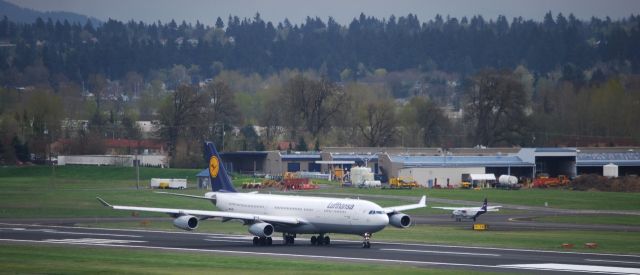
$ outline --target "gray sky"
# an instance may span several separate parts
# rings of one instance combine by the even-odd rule
[[[486,19],[494,19],[499,15],[505,15],[509,19],[520,16],[526,19],[541,21],[546,12],[552,11],[554,16],[561,12],[566,15],[572,13],[580,19],[588,19],[594,16],[603,18],[607,16],[616,19],[640,13],[640,0],[483,0],[393,0],[389,1],[377,0],[318,0],[314,1],[300,0],[132,0],[7,0],[20,6],[42,11],[69,11],[95,17],[101,20],[111,18],[123,21],[135,20],[149,23],[157,21],[167,22],[174,18],[177,22],[185,21],[194,23],[198,20],[207,25],[213,25],[217,17],[221,17],[226,24],[228,15],[236,15],[241,18],[254,16],[257,11],[265,21],[280,22],[287,18],[294,24],[302,23],[307,16],[319,17],[325,21],[330,15],[341,24],[347,24],[361,13],[379,18],[387,18],[392,14],[398,17],[412,13],[417,15],[421,22],[433,19],[436,14],[449,15],[460,18],[464,16],[482,15]]]

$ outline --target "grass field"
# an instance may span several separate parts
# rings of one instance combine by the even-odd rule
[[[640,217],[636,216],[610,215],[580,215],[576,216],[549,216],[534,218],[533,220],[542,222],[563,223],[588,224],[615,225],[640,226]]]
[[[452,270],[428,268],[429,269],[406,266],[389,266],[374,264],[363,264],[327,262],[268,258],[247,256],[237,257],[208,253],[184,252],[162,252],[114,248],[71,247],[64,246],[46,245],[14,245],[0,244],[0,273],[25,274],[169,274],[317,274],[449,274],[459,274],[460,270]],[[476,274],[490,274],[466,270],[465,273]]]

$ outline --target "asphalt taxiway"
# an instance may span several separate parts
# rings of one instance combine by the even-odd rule
[[[307,236],[300,236],[292,246],[281,245],[281,238],[275,237],[273,246],[253,246],[249,235],[238,235],[140,230],[88,228],[69,226],[10,223],[0,223],[0,243],[21,243],[111,247],[176,251],[185,251],[236,255],[331,261],[341,261],[380,264],[392,264],[431,267],[454,268],[514,273],[560,273],[567,272],[617,274],[640,274],[640,255],[625,255],[560,251],[546,251],[519,249],[513,249],[389,242],[377,242],[374,237],[371,249],[361,249],[359,241],[333,239],[329,246],[311,246]]]

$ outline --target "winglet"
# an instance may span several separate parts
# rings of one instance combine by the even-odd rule
[[[96,197],[96,199],[100,201],[101,204],[107,207],[113,208],[112,207],[112,205],[111,205],[104,200],[99,197]]]
[[[421,199],[418,204],[424,206],[422,207],[426,207],[426,195],[423,195]]]

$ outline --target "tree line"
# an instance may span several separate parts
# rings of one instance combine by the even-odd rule
[[[577,71],[584,71],[597,66],[605,66],[617,72],[638,72],[640,40],[640,17],[635,15],[619,20],[593,18],[588,21],[579,20],[572,15],[553,14],[549,11],[540,22],[521,18],[508,19],[503,16],[488,20],[480,16],[458,18],[438,16],[426,22],[420,22],[415,14],[380,19],[362,14],[344,26],[330,18],[326,21],[309,17],[302,24],[292,24],[286,19],[279,23],[265,22],[258,13],[252,18],[229,17],[226,22],[218,17],[211,26],[198,22],[194,25],[174,22],[145,24],[141,22],[110,20],[96,27],[89,21],[84,25],[63,21],[40,19],[31,24],[15,23],[4,17],[0,22],[0,41],[14,46],[0,48],[0,67],[2,85],[25,85],[34,81],[45,82],[55,87],[62,76],[77,83],[88,80],[92,74],[102,74],[111,79],[123,79],[128,72],[135,71],[148,79],[154,71],[181,65],[189,69],[194,82],[216,75],[223,69],[265,75],[273,74],[285,69],[314,70],[334,81],[345,81],[364,78],[379,69],[398,71],[416,68],[424,71],[439,70],[468,76],[483,68],[514,68],[522,64],[537,75],[545,74],[565,66],[573,67]],[[167,83],[175,88],[178,83]]]

